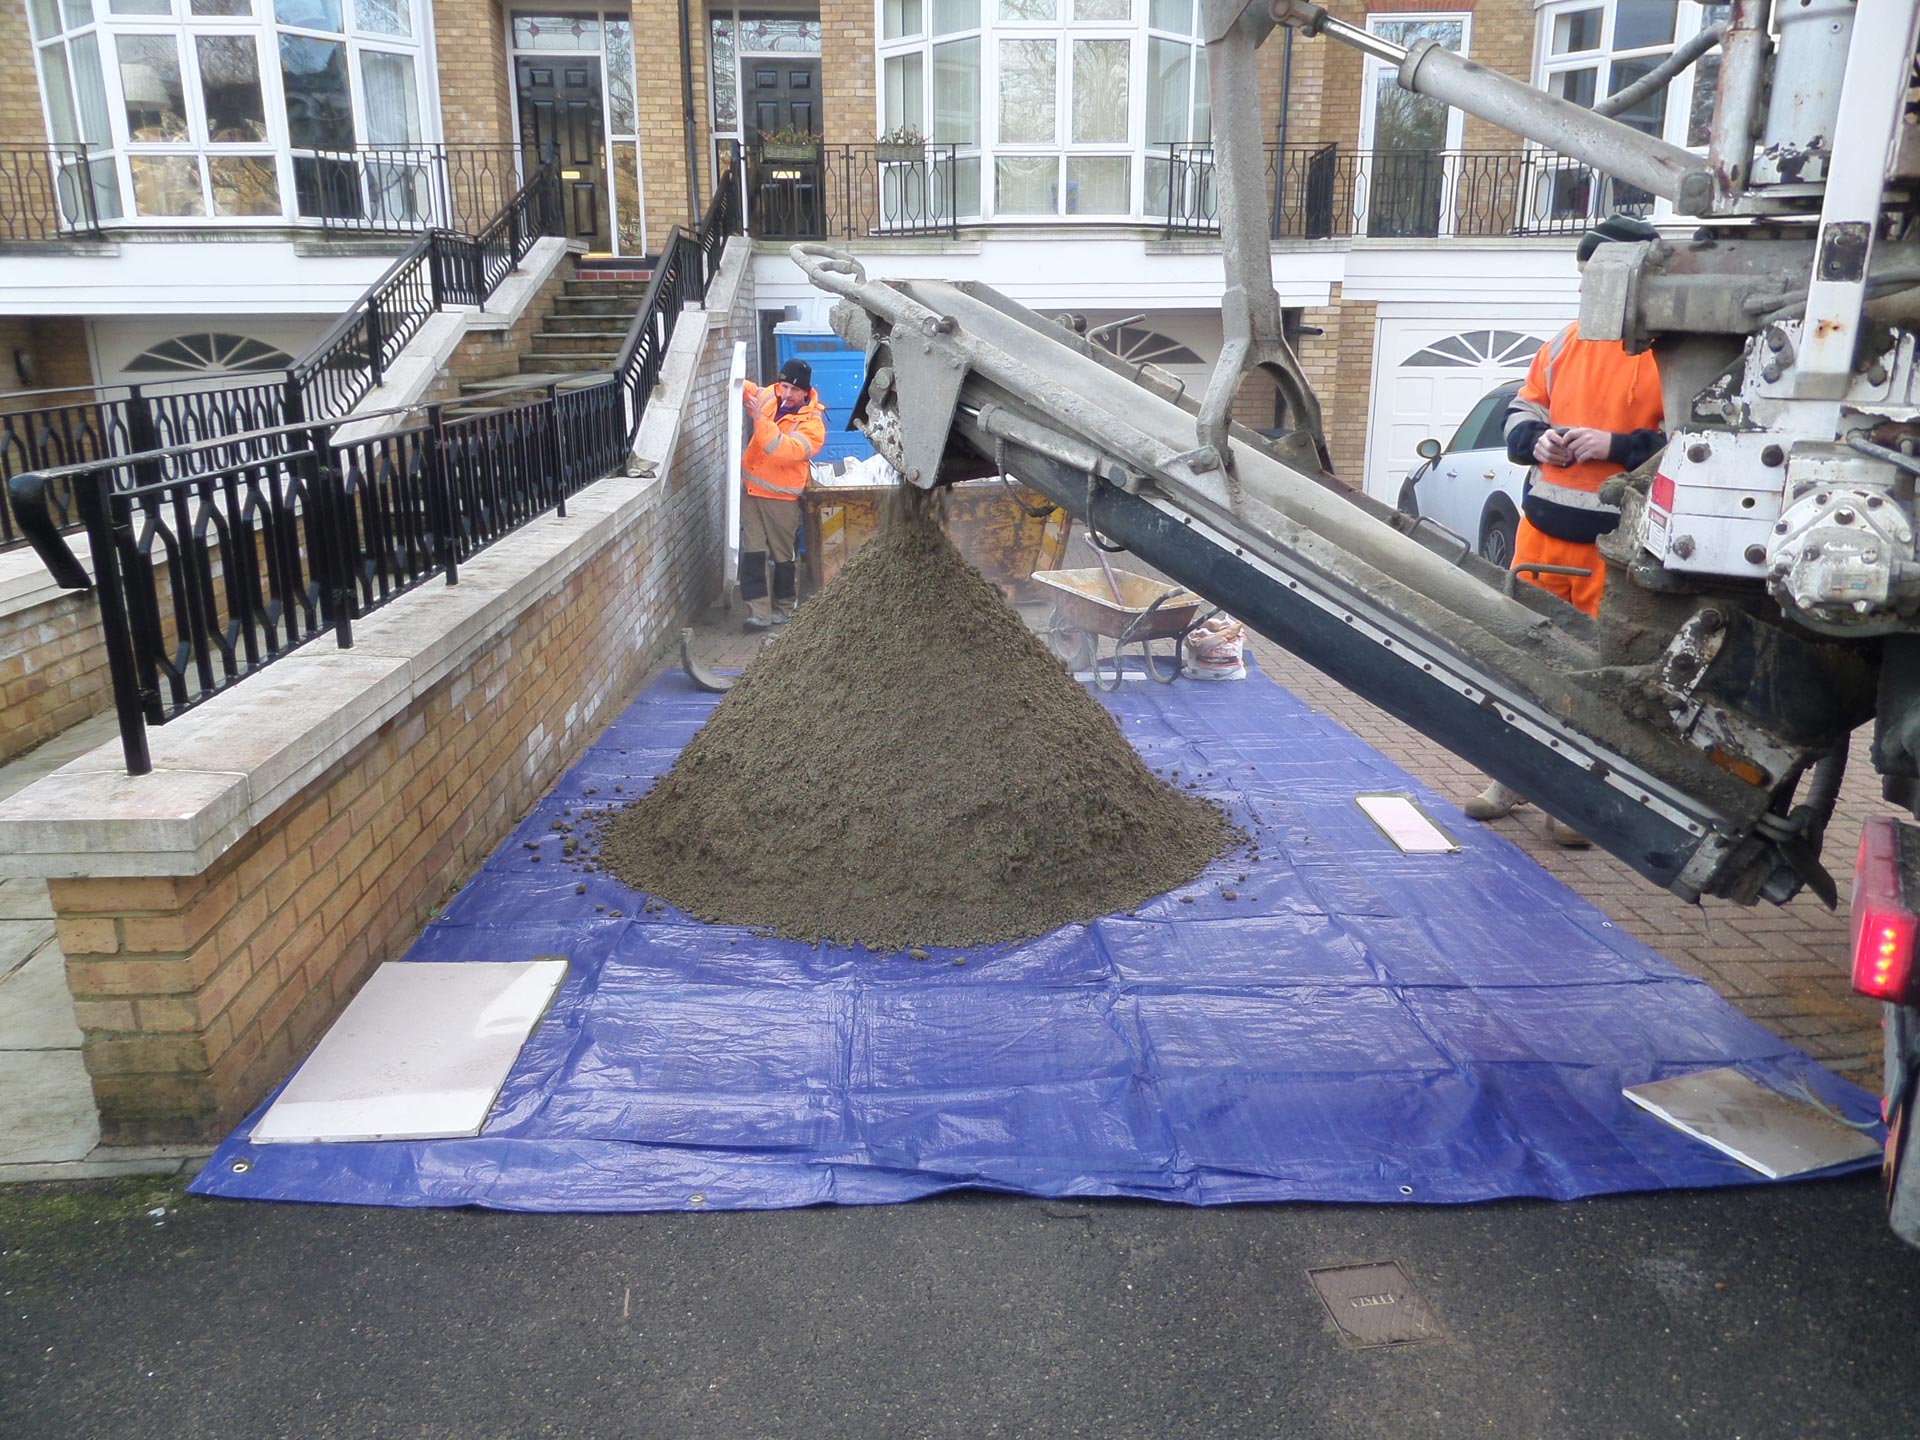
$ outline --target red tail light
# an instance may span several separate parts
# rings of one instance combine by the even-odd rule
[[[1673,510],[1675,497],[1675,486],[1673,481],[1664,474],[1656,474],[1650,493],[1650,508],[1671,514]]]
[[[1857,860],[1852,903],[1853,928],[1852,984],[1859,993],[1897,1004],[1912,1003],[1913,956],[1919,920],[1904,898],[1900,870],[1900,828],[1892,817],[1876,817],[1866,821]]]

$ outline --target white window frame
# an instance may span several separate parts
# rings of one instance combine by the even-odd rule
[[[1356,166],[1355,186],[1366,186],[1365,202],[1358,193],[1348,198],[1354,214],[1356,239],[1372,224],[1372,205],[1380,172],[1375,157],[1376,105],[1381,78],[1390,71],[1387,64],[1368,54],[1363,66],[1358,145],[1359,154],[1368,158]],[[1449,238],[1453,233],[1454,206],[1446,203],[1445,196],[1455,194],[1461,176],[1464,113],[1456,107],[1448,107],[1441,161],[1442,197],[1436,238]],[[1450,9],[1369,12],[1365,22],[1368,33],[1379,34],[1378,25],[1400,22],[1459,22],[1462,32],[1458,56],[1471,59],[1473,12]]]
[[[1618,0],[1536,0],[1536,29],[1534,49],[1533,84],[1547,91],[1555,74],[1591,68],[1596,69],[1596,101],[1609,95],[1614,65],[1617,61],[1656,60],[1670,53],[1703,29],[1705,9],[1697,0],[1677,0],[1672,39],[1662,44],[1616,51],[1614,45]],[[1666,109],[1660,138],[1686,148],[1693,94],[1699,68],[1697,62],[1672,79],[1666,91]],[[1598,46],[1560,57],[1550,53],[1554,23],[1561,16],[1595,9],[1603,12]],[[1676,218],[1671,202],[1655,196],[1651,219],[1658,221]],[[1587,217],[1598,220],[1605,209],[1597,192]],[[1555,213],[1535,202],[1534,214]]]
[[[110,143],[88,149],[90,161],[110,163],[120,214],[101,222],[116,227],[192,229],[320,226],[321,218],[299,216],[294,179],[294,157],[280,68],[279,36],[283,33],[344,45],[356,146],[367,144],[361,57],[370,51],[403,56],[413,63],[422,144],[440,144],[442,133],[430,0],[408,0],[413,34],[403,37],[359,28],[353,0],[341,0],[343,31],[328,32],[283,25],[275,18],[273,0],[253,0],[250,16],[200,16],[192,13],[191,0],[171,0],[169,15],[115,15],[108,0],[61,0],[62,27],[57,36],[32,36],[43,118],[50,136],[55,132],[44,58],[48,51],[89,33],[97,39]],[[264,142],[215,144],[208,140],[196,36],[241,35],[254,38],[267,138]],[[133,141],[128,130],[117,42],[120,36],[158,36],[174,40],[190,132],[186,142]],[[214,215],[208,158],[272,155],[281,206],[277,213],[257,216]],[[190,216],[143,215],[137,211],[130,160],[143,156],[192,158],[199,170],[202,214]],[[90,5],[92,19],[81,25],[65,24],[65,5]],[[69,102],[81,109],[69,62]]]
[[[963,222],[1013,226],[1135,226],[1165,217],[1145,211],[1149,164],[1161,154],[1146,144],[1149,40],[1184,42],[1190,46],[1190,77],[1206,65],[1197,18],[1188,32],[1165,30],[1151,24],[1151,0],[1131,0],[1131,16],[1122,20],[1074,20],[1074,0],[1055,0],[1055,18],[1035,20],[999,18],[999,0],[980,0],[980,25],[935,36],[932,31],[933,0],[922,0],[920,29],[915,34],[884,38],[884,0],[874,0],[875,134],[886,130],[886,62],[903,54],[923,55],[923,114],[917,128],[931,137],[931,113],[935,86],[933,51],[938,45],[974,38],[981,47],[980,144],[959,147],[957,159],[979,158],[979,214],[959,216]],[[1049,39],[1055,42],[1055,137],[1052,143],[1002,141],[1000,134],[1000,41],[1004,39]],[[1127,135],[1123,141],[1076,141],[1073,137],[1073,43],[1080,40],[1124,41],[1128,47]],[[1075,158],[1123,158],[1128,163],[1127,207],[1110,214],[1069,213],[1067,163]],[[997,203],[997,162],[1000,158],[1055,156],[1055,210],[1051,213],[1000,213]],[[1189,78],[1189,129],[1193,113],[1195,82]]]

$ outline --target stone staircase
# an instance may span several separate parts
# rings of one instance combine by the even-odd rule
[[[528,389],[584,383],[609,372],[648,288],[648,280],[631,278],[599,279],[589,273],[566,280],[551,315],[520,357],[520,382],[508,377],[464,383],[460,388],[465,395],[484,394],[523,382]]]

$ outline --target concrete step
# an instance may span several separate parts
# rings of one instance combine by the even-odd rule
[[[628,296],[637,301],[645,295],[650,282],[639,280],[605,280],[572,278],[564,282],[565,294],[572,296]]]
[[[624,316],[630,318],[638,312],[639,302],[629,297],[617,296],[564,296],[556,297],[554,314],[565,316]]]
[[[543,333],[572,334],[611,334],[622,338],[631,324],[632,314],[556,314],[548,318],[543,327]]]
[[[521,364],[523,374],[530,375],[577,374],[590,371],[608,371],[614,357],[612,353],[594,354],[555,353],[535,350],[522,353]]]
[[[541,330],[533,336],[530,353],[581,354],[603,354],[610,357],[617,354],[624,340],[624,331],[568,332]]]
[[[493,397],[477,408],[503,408],[539,397],[550,383],[563,390],[599,383],[608,367],[602,366],[596,370],[572,373],[528,373],[489,380],[463,382],[459,389],[465,396],[488,395]],[[475,406],[456,401],[448,404],[459,405],[469,413],[474,413]]]

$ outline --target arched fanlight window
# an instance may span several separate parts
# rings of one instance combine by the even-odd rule
[[[1142,327],[1129,325],[1101,335],[1098,342],[1121,359],[1135,363],[1149,362],[1158,365],[1201,365],[1206,363],[1197,353],[1162,334]]]
[[[1479,367],[1490,365],[1517,367],[1526,365],[1543,342],[1540,337],[1506,330],[1474,330],[1446,337],[1417,351],[1404,362],[1407,366],[1426,367]]]
[[[126,365],[127,372],[181,374],[279,370],[291,367],[292,357],[282,350],[257,340],[235,334],[203,332],[175,337],[152,346]]]

